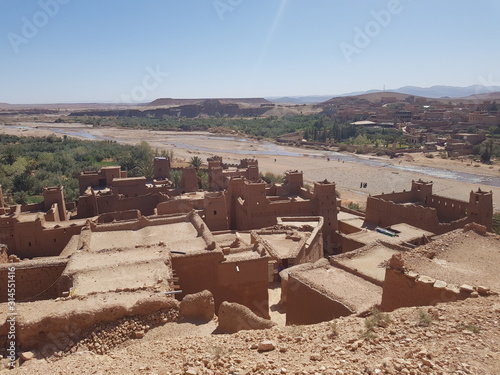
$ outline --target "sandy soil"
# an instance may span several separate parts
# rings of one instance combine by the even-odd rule
[[[364,204],[368,195],[410,189],[412,180],[421,179],[434,182],[434,193],[453,198],[468,201],[470,191],[480,189],[492,192],[495,211],[500,211],[500,187],[474,183],[466,183],[443,177],[432,177],[426,174],[410,170],[418,166],[438,168],[451,172],[466,172],[486,176],[500,178],[500,165],[490,166],[465,161],[436,158],[430,159],[421,154],[407,154],[403,158],[393,159],[365,155],[360,157],[370,160],[383,162],[383,166],[370,166],[348,160],[352,157],[344,153],[336,156],[324,151],[282,146],[234,136],[218,136],[205,132],[168,132],[128,129],[106,128],[94,128],[83,125],[75,125],[44,123],[19,123],[17,127],[0,125],[0,133],[4,133],[29,136],[44,136],[55,133],[60,136],[64,134],[82,139],[106,139],[128,144],[136,144],[143,140],[148,142],[153,148],[174,150],[174,158],[180,161],[187,161],[193,156],[199,156],[203,159],[216,155],[222,156],[226,162],[237,163],[241,158],[253,157],[258,159],[260,170],[281,174],[286,170],[295,169],[303,171],[306,183],[327,179],[336,183],[345,204],[351,201]],[[367,182],[367,188],[360,188],[360,182]]]
[[[105,355],[96,355],[87,351],[75,353],[56,361],[38,360],[34,359],[7,373],[36,375],[57,374],[145,374],[149,375],[186,374],[238,374],[242,375],[261,374],[337,375],[358,374],[461,374],[488,375],[499,374],[500,366],[499,341],[500,297],[489,297],[473,299],[430,307],[400,309],[389,314],[390,321],[387,327],[375,326],[370,336],[366,336],[367,328],[364,319],[351,316],[316,325],[280,327],[259,331],[244,331],[231,335],[209,335],[215,327],[214,320],[206,325],[178,324],[172,323],[150,330],[141,340],[131,340],[111,350]],[[272,340],[275,350],[260,353],[256,347],[264,340]]]

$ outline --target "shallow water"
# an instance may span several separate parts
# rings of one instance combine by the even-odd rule
[[[384,167],[393,169],[396,171],[402,171],[420,173],[433,177],[454,180],[458,182],[462,182],[500,187],[500,177],[487,176],[483,175],[466,172],[451,171],[444,169],[430,167],[406,165],[396,165],[384,162],[384,159],[377,160],[373,158],[360,157],[360,156],[331,151],[326,151],[312,154],[305,152],[292,152],[285,149],[285,147],[271,142],[261,142],[238,137],[198,136],[194,135],[176,138],[180,139],[217,140],[226,140],[230,141],[243,142],[249,145],[253,144],[258,145],[265,150],[253,150],[249,149],[241,150],[231,150],[231,153],[252,156],[261,155],[307,157],[325,159],[329,158],[333,161],[337,160],[347,162],[351,162],[376,167]],[[176,147],[200,151],[216,153],[223,151],[219,149],[201,146],[197,146],[173,140],[164,144],[167,145],[175,145]]]
[[[466,172],[452,171],[438,168],[408,165],[389,164],[382,159],[361,157],[357,155],[343,153],[332,151],[317,151],[314,153],[308,153],[298,148],[295,148],[298,152],[289,151],[290,147],[285,147],[281,145],[266,141],[259,141],[247,138],[236,136],[225,136],[197,134],[190,135],[180,134],[173,137],[168,133],[168,139],[163,142],[167,146],[174,146],[185,149],[214,153],[221,153],[229,151],[211,147],[197,146],[185,142],[191,140],[202,140],[210,141],[212,145],[214,141],[222,141],[238,142],[244,144],[245,149],[230,150],[229,152],[240,155],[245,155],[250,157],[259,155],[282,156],[305,157],[324,159],[336,160],[361,164],[376,167],[383,167],[392,169],[395,171],[402,171],[420,173],[431,177],[440,178],[469,183],[500,187],[500,176],[488,176]],[[61,134],[80,137],[91,140],[111,140],[119,142],[124,142],[120,139],[91,134],[86,130],[51,128],[46,130]],[[258,146],[260,150],[251,150],[252,145]],[[30,127],[16,126],[20,129],[31,129]]]

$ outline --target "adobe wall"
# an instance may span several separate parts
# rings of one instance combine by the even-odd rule
[[[93,190],[90,195],[80,195],[77,202],[77,218],[89,218],[98,215],[97,198]]]
[[[382,198],[382,199],[387,201],[391,201],[395,203],[401,203],[414,202],[419,200],[416,194],[412,191],[404,191],[402,192],[395,192],[373,196],[373,197],[378,198]]]
[[[257,259],[252,259],[241,261],[227,261],[219,264],[217,272],[217,283],[214,295],[216,310],[223,301],[235,302],[248,307],[256,314],[264,318],[269,319],[268,273],[268,257],[262,257]]]
[[[322,231],[320,230],[315,233],[313,232],[307,241],[303,245],[300,250],[296,258],[296,264],[307,263],[313,263],[320,259],[324,257],[323,244],[323,240]]]
[[[95,172],[93,173],[87,173],[83,172],[78,176],[79,184],[79,194],[82,195],[86,192],[85,191],[89,186],[94,187],[99,187],[100,185],[101,179],[103,185],[105,184],[105,180]]]
[[[63,186],[59,185],[60,186],[54,187],[44,188],[43,192],[44,202],[43,200],[44,207],[44,211],[46,211],[53,207],[58,210],[58,214],[59,220],[64,221],[68,219],[68,215],[66,209],[63,190]]]
[[[224,259],[222,252],[218,251],[208,252],[204,250],[194,254],[172,254],[172,268],[175,274],[179,279],[178,283],[182,292],[176,296],[180,301],[185,295],[200,292],[206,289],[212,292],[215,299],[215,293],[217,290],[217,274],[218,266]]]
[[[351,238],[348,238],[340,234],[341,240],[342,238],[341,245],[342,253],[347,253],[353,251],[362,247],[366,245],[365,243],[358,241],[355,240]]]
[[[288,277],[286,305],[287,303],[286,322],[287,325],[297,325],[314,324],[331,320],[338,317],[351,315],[355,312],[338,301],[333,300],[319,291],[303,283],[292,274]]]
[[[156,211],[155,211],[157,215],[171,214],[182,213],[187,213],[194,209],[193,204],[191,200],[183,199],[173,199],[163,202],[159,203],[156,207]]]
[[[9,253],[17,255],[20,258],[28,258],[43,257],[58,256],[62,251],[70,240],[73,235],[78,235],[81,231],[82,225],[77,225],[47,229],[43,227],[40,221],[32,222],[19,222],[14,225],[14,229],[15,247],[9,247]]]
[[[384,194],[384,198],[372,197],[368,197],[367,201],[366,216],[366,221],[373,223],[379,226],[384,227],[400,223],[406,223],[419,228],[435,233],[439,232],[439,222],[436,209],[429,207],[424,207],[413,204],[407,204],[403,205],[388,201]]]
[[[16,302],[24,302],[49,299],[54,299],[59,297],[57,284],[56,282],[63,272],[69,259],[60,258],[51,260],[44,259],[42,260],[34,260],[17,263],[10,263],[0,264],[0,285],[3,285],[0,289],[0,303],[7,302],[8,298],[7,291],[8,276],[10,267],[15,267],[15,284]]]
[[[165,157],[155,157],[153,161],[154,177],[156,179],[168,179],[169,177],[171,166],[170,159]]]
[[[169,198],[160,194],[148,194],[146,195],[142,195],[135,197],[126,198],[116,195],[110,195],[96,196],[97,204],[97,212],[93,215],[118,211],[139,210],[143,216],[153,215],[158,204]],[[82,217],[90,217],[88,216],[80,216],[80,209],[77,216]]]
[[[341,233],[345,234],[349,234],[359,232],[362,230],[358,227],[353,225],[351,225],[346,221],[339,221],[338,224],[338,228]]]
[[[440,222],[438,216],[438,210],[432,207],[425,207],[413,204],[397,204],[380,198],[372,197],[368,197],[367,201],[366,218],[367,221],[382,227],[386,227],[392,225],[400,223],[406,223],[415,227],[437,234],[442,234],[455,229],[461,228],[466,224],[474,221],[474,216],[470,215],[450,222]],[[444,215],[454,216],[453,210],[457,210],[464,202],[446,198],[438,197],[440,200],[440,206],[444,206],[445,201],[447,206],[452,204],[459,205],[455,208],[448,208]],[[489,228],[492,228],[490,223]]]
[[[386,271],[385,280],[383,286],[383,292],[381,305],[381,309],[385,311],[391,311],[400,307],[423,306],[434,305],[441,302],[451,302],[464,299],[470,297],[473,290],[467,290],[457,286],[449,285],[445,282],[436,280],[430,277],[422,276],[412,272],[405,273],[400,270],[387,268]]]
[[[60,221],[59,211],[58,210],[58,206],[56,202],[45,214],[44,217],[45,221],[49,222],[53,222]]]
[[[198,191],[198,183],[197,176],[195,168],[189,167],[182,169],[182,180],[183,192],[193,192]]]
[[[0,264],[5,263],[6,263],[9,261],[8,258],[8,250],[7,246],[0,244]]]
[[[216,231],[225,230],[229,229],[228,212],[227,202],[225,194],[222,192],[220,193],[206,193],[204,199],[204,209],[203,218],[205,222],[211,231]]]
[[[241,200],[237,201],[235,209],[236,223],[236,229],[243,230],[257,229],[259,228],[271,226],[276,224],[277,217],[284,216],[317,216],[312,202],[307,200],[293,202],[288,200],[283,200],[270,202],[266,198],[266,202],[255,205],[253,200],[247,204],[247,202],[243,203]]]
[[[468,202],[448,198],[435,195],[431,195],[427,200],[427,206],[437,209],[437,214],[440,220],[440,221],[444,221],[449,222],[465,217],[467,214]]]
[[[120,221],[138,219],[142,216],[139,210],[129,210],[127,211],[121,211],[108,213],[99,215],[97,219],[98,224],[99,223],[110,223],[116,221]]]

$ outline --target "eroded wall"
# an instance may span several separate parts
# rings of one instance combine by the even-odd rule
[[[391,311],[400,307],[423,306],[434,305],[441,302],[452,302],[470,297],[470,293],[455,286],[449,286],[442,281],[438,282],[431,278],[425,277],[420,277],[415,274],[408,274],[399,270],[393,269],[387,269],[383,286],[383,290],[381,308],[385,311]]]
[[[286,324],[290,325],[294,324],[297,325],[314,324],[331,320],[338,317],[351,315],[353,312],[346,306],[339,302],[332,299],[315,289],[305,284],[291,274],[288,279],[287,290],[287,301]]]
[[[15,290],[16,302],[26,302],[39,300],[52,299],[59,297],[58,287],[56,282],[63,272],[69,259],[54,259],[49,261],[45,260],[34,260],[17,263],[6,263],[0,265],[0,285],[3,285],[0,289],[0,302],[5,302],[8,300],[7,291],[9,268],[15,267]]]

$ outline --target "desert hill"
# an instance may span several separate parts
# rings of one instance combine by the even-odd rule
[[[160,97],[147,105],[156,107],[163,106],[171,106],[194,105],[202,105],[208,101],[218,101],[223,104],[245,104],[252,105],[271,104],[271,102],[263,98],[221,98],[187,99],[161,98]]]

